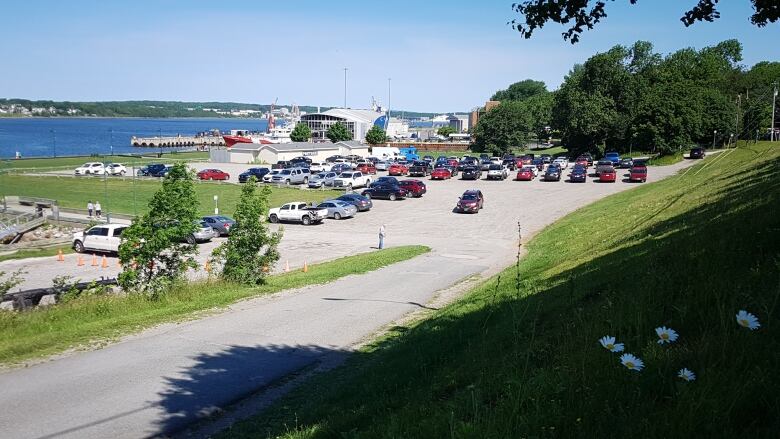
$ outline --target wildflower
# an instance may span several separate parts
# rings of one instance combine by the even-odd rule
[[[606,349],[612,352],[620,352],[624,350],[624,343],[615,343],[616,340],[615,337],[610,336],[606,336],[599,339],[600,344]]]
[[[677,376],[682,379],[689,382],[694,380],[696,379],[696,375],[690,370],[686,368],[684,368],[679,371]]]
[[[631,354],[625,353],[620,358],[621,363],[630,370],[639,371],[645,366],[642,360],[638,358]]]
[[[736,319],[738,324],[751,330],[755,330],[761,326],[757,318],[752,314],[744,310],[740,310],[736,316]]]
[[[672,329],[664,327],[659,327],[655,329],[655,330],[659,338],[658,342],[659,344],[670,343],[676,340],[678,336],[677,332]]]

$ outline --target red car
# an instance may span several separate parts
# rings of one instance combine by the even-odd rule
[[[447,165],[456,169],[458,168],[459,164],[458,160],[452,159],[448,159],[447,161]]]
[[[645,182],[647,178],[647,166],[635,166],[630,169],[629,180],[633,182],[634,181]]]
[[[611,168],[603,168],[601,172],[599,174],[599,181],[602,182],[612,182],[612,183],[616,182],[617,174],[614,168],[613,167]]]
[[[231,176],[227,173],[218,169],[205,169],[197,173],[197,177],[201,180],[228,180]]]
[[[516,180],[521,181],[530,181],[534,179],[535,175],[533,171],[529,168],[525,167],[521,168],[517,171]]]
[[[589,164],[587,157],[581,156],[579,158],[578,156],[575,162],[575,165],[581,165],[586,168],[590,165]]]
[[[361,172],[364,174],[368,175],[372,175],[376,174],[377,171],[374,165],[370,163],[362,163],[357,165],[356,170]]]
[[[388,175],[395,176],[400,176],[407,175],[409,171],[407,166],[405,165],[399,164],[395,163],[397,164],[392,164],[388,169]]]
[[[427,192],[427,189],[425,183],[419,180],[414,179],[405,180],[399,181],[399,186],[407,191],[409,195],[416,198],[420,197]]]
[[[444,167],[437,167],[439,168],[435,168],[431,173],[430,176],[432,180],[448,179],[452,177],[450,170]]]

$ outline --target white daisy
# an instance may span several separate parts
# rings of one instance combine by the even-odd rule
[[[736,316],[737,323],[742,326],[750,329],[751,330],[755,330],[761,326],[757,318],[752,314],[744,310],[740,310]]]
[[[659,327],[655,329],[655,330],[659,338],[658,342],[659,344],[670,343],[676,340],[678,336],[677,332],[672,329],[665,327]]]
[[[622,364],[630,370],[639,371],[645,366],[642,360],[638,358],[631,354],[626,353],[626,354],[621,355],[620,360]]]
[[[606,349],[612,352],[620,352],[624,350],[624,343],[615,343],[616,341],[615,337],[610,336],[606,336],[599,339],[600,344]]]
[[[694,380],[696,379],[696,375],[690,370],[686,368],[684,368],[679,371],[677,376],[682,379],[689,382]]]

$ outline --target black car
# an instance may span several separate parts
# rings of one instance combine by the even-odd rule
[[[584,166],[578,165],[573,168],[573,169],[569,176],[570,178],[570,182],[581,182],[583,183],[587,181],[587,170]]]
[[[409,168],[409,176],[414,176],[423,177],[428,176],[430,172],[429,163],[422,161],[415,161]]]
[[[470,166],[463,169],[460,174],[460,180],[479,180],[482,176],[482,169],[475,166]]]
[[[374,181],[370,183],[369,188],[376,186],[388,184],[394,185],[398,185],[399,184],[399,180],[395,177],[391,176],[383,176],[378,178]]]
[[[621,158],[618,164],[618,167],[624,169],[629,169],[634,166],[633,165],[634,161],[631,157],[626,156]]]
[[[703,159],[705,156],[705,152],[704,148],[697,147],[691,149],[689,154],[689,158],[692,159]]]
[[[163,168],[149,174],[150,176],[155,177],[162,178],[167,176],[171,170],[173,166],[164,166]]]
[[[484,206],[484,197],[480,190],[467,190],[458,200],[455,210],[462,213],[478,213]]]
[[[543,177],[543,181],[560,181],[561,177],[561,168],[557,166],[549,166],[546,171]]]
[[[516,159],[512,158],[510,159],[503,159],[502,164],[505,167],[512,171],[515,171],[517,166]]]
[[[366,211],[370,210],[373,206],[371,199],[361,195],[357,194],[346,194],[340,196],[336,199],[344,201],[357,207],[358,211]]]
[[[285,169],[291,167],[292,167],[290,162],[282,160],[281,160],[276,163],[277,164],[272,164],[271,169]]]
[[[162,164],[150,164],[138,170],[137,175],[140,176],[155,176],[166,168],[166,165]]]
[[[388,184],[381,184],[365,189],[362,193],[363,196],[370,198],[381,198],[393,201],[407,197],[407,191],[398,185]]]
[[[240,183],[244,183],[248,181],[250,177],[254,176],[257,181],[262,181],[263,176],[264,176],[271,171],[267,168],[250,168],[243,172],[239,175],[238,179]]]

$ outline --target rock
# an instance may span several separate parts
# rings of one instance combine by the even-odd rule
[[[55,305],[57,301],[56,299],[56,295],[52,294],[48,294],[50,295],[44,295],[41,299],[38,305],[39,306],[48,306]]]
[[[5,301],[1,303],[0,304],[0,311],[14,311],[14,306],[13,301]]]

